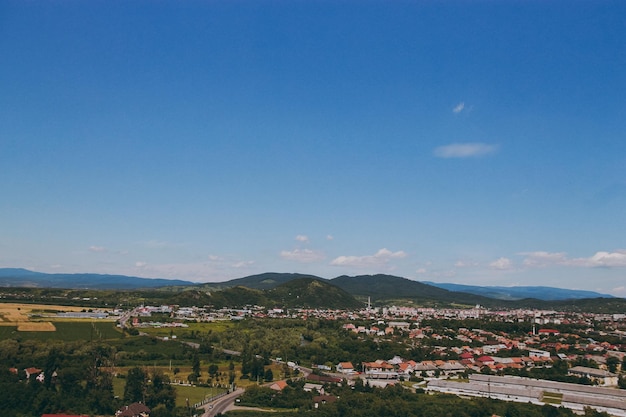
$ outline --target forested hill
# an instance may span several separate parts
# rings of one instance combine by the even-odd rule
[[[305,274],[291,273],[285,273],[267,272],[269,273],[258,274],[218,283],[207,283],[199,285],[202,287],[218,289],[238,286],[242,286],[253,289],[268,290],[293,280],[307,278],[321,281],[326,279],[317,276]]]
[[[401,277],[389,275],[377,274],[379,275],[346,276],[342,276],[332,279],[330,282],[357,297],[370,297],[372,301],[387,301],[403,299],[410,299],[416,302],[423,302],[428,300],[449,303],[474,304],[481,304],[485,305],[491,301],[489,298],[472,294],[450,291],[416,281]]]
[[[328,282],[313,278],[299,278],[285,283],[268,291],[272,299],[278,301],[279,305],[292,306],[300,305],[304,307],[316,308],[318,306],[325,306],[329,308],[342,309],[364,307],[364,303],[357,301],[354,296],[350,294],[341,288]]]

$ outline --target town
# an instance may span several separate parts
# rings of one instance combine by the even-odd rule
[[[184,351],[188,361],[175,355],[133,353],[121,345],[106,368],[116,380],[128,374],[134,365],[169,362],[164,368],[164,379],[172,387],[215,387],[215,392],[185,406],[198,415],[214,416],[217,402],[228,402],[232,408],[252,394],[257,386],[281,393],[290,384],[312,395],[308,406],[314,409],[337,400],[333,386],[369,387],[374,390],[401,387],[409,392],[441,393],[563,408],[582,413],[592,410],[614,416],[626,416],[626,380],[623,371],[626,367],[626,315],[527,309],[491,309],[477,305],[472,308],[422,308],[402,306],[373,307],[369,302],[366,307],[352,310],[297,308],[268,308],[252,304],[238,308],[182,307],[177,305],[139,306],[129,309],[90,308],[79,311],[39,312],[36,320],[66,320],[116,324],[117,330],[131,339],[150,340],[163,351]],[[6,366],[16,382],[45,385],[57,380],[63,369],[47,369],[39,363],[27,363],[20,357],[24,367]],[[150,415],[143,396],[125,396],[138,401],[120,406],[116,416]],[[212,374],[202,374],[200,362],[230,363],[230,371],[219,372],[224,366],[215,365]],[[190,369],[191,373],[171,372],[173,359],[177,369]],[[153,378],[146,370],[145,383]],[[11,356],[2,354],[3,364]],[[249,339],[252,328],[256,338]]]

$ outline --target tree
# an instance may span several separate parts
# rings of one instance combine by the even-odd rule
[[[606,359],[606,363],[608,371],[613,373],[617,372],[618,365],[620,364],[620,360],[616,357],[612,356],[610,356]]]
[[[192,359],[192,371],[198,376],[200,376],[200,361],[198,356],[195,352]]]
[[[269,368],[268,367],[264,374],[264,380],[267,382],[273,381],[273,373],[271,369]]]
[[[208,368],[208,372],[211,377],[215,377],[217,374],[219,369],[217,365],[215,364],[211,364]]]
[[[152,382],[148,388],[147,395],[146,405],[152,408],[162,404],[167,410],[172,410],[175,406],[176,394],[174,389],[170,384],[169,378],[160,371],[155,371],[152,375]]]
[[[146,374],[140,367],[136,367],[129,370],[126,379],[126,385],[124,391],[124,400],[129,403],[137,402],[141,402],[145,403],[146,389]]]

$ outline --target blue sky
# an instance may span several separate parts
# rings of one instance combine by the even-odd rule
[[[0,267],[22,267],[45,272],[93,272],[217,282],[261,272],[301,272],[331,278],[341,275],[389,273],[417,280],[483,285],[545,285],[596,290],[626,297],[626,4],[618,1],[396,2],[370,1],[189,1],[70,1],[28,2],[8,0],[0,3]]]

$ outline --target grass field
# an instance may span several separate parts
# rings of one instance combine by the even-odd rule
[[[169,337],[176,334],[177,338],[184,339],[189,337],[192,332],[199,333],[205,333],[211,331],[218,333],[226,331],[235,325],[229,321],[216,321],[218,322],[194,323],[187,323],[189,327],[183,328],[170,328],[166,327],[158,328],[153,328],[149,327],[141,328],[141,331],[152,336],[161,337]]]
[[[227,390],[221,388],[199,387],[193,386],[177,385],[173,385],[176,391],[176,406],[186,406],[188,398],[190,406],[200,402],[208,396],[213,396],[221,393]],[[126,380],[122,378],[113,378],[114,395],[123,399],[125,383]]]
[[[118,339],[122,338],[122,332],[116,327],[114,322],[108,321],[91,321],[83,320],[69,321],[53,321],[56,331],[17,331],[16,326],[0,326],[0,339],[41,340],[57,340],[72,341],[83,340],[88,341],[102,339]]]

